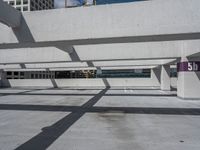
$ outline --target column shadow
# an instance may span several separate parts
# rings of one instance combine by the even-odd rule
[[[48,148],[52,143],[66,131],[77,121],[86,113],[85,109],[89,109],[90,108],[98,102],[101,98],[106,93],[109,88],[106,88],[104,89],[84,104],[78,109],[72,112],[68,115],[58,121],[52,125],[47,127],[44,127],[40,133],[29,140],[23,144],[16,148],[16,150],[44,150]]]
[[[34,38],[25,20],[23,14],[21,17],[21,23],[19,27],[13,28],[12,27],[13,32],[15,35],[19,43],[20,45],[20,43],[31,42],[35,42]]]

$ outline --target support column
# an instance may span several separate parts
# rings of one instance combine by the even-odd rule
[[[0,69],[0,87],[11,87],[11,85],[9,81],[6,77],[6,71],[5,73],[3,69]]]
[[[162,65],[161,68],[161,80],[160,78],[161,82],[161,90],[163,90],[170,91],[171,89],[170,85],[171,87],[170,80],[170,65]]]
[[[4,69],[0,69],[0,87],[3,87],[3,85],[5,78],[5,74],[3,70]]]
[[[199,58],[195,57],[197,58],[182,58],[180,63],[177,64],[177,77],[177,96],[184,99],[199,99],[200,101],[200,56]]]
[[[2,87],[2,76],[3,72],[0,68],[0,87]]]

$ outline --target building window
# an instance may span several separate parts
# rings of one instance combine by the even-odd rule
[[[177,77],[177,68],[170,68],[170,77]]]
[[[28,4],[28,0],[23,0],[23,4]]]
[[[7,71],[7,75],[12,75],[12,72],[9,71],[8,73]]]
[[[28,11],[28,7],[26,6],[24,6],[23,9],[23,11]]]
[[[21,11],[21,7],[17,7],[15,8],[19,11]]]
[[[17,0],[16,3],[16,5],[21,5],[21,0]]]
[[[14,74],[16,77],[19,73],[18,72],[14,72]]]
[[[14,5],[14,1],[10,1],[9,4],[13,6]]]
[[[24,76],[24,72],[20,72],[20,76]]]

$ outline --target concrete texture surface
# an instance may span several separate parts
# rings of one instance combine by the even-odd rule
[[[80,87],[84,86],[84,87],[88,86],[90,87],[101,86],[99,87],[109,86],[107,85],[105,85],[104,79],[108,80],[107,81],[107,84],[108,84],[115,87],[118,86],[122,87],[124,86],[128,87],[129,86],[141,86],[155,87],[155,86],[159,87],[160,85],[156,78],[104,78],[105,79],[100,78],[86,78],[88,79],[82,78],[71,78],[69,79],[14,79],[2,80],[2,86],[5,87],[33,87],[31,86],[40,87],[65,87],[69,86],[74,87],[80,86]],[[174,80],[171,81],[172,85],[176,84],[176,80],[174,84],[173,81]],[[170,85],[170,80],[169,83]]]
[[[176,97],[176,91],[166,92],[152,88],[139,87],[131,88],[118,88],[82,87],[69,87],[67,88],[12,88],[0,89],[0,149],[5,150],[17,149],[24,150],[26,149],[41,150],[47,149],[52,150],[64,150],[62,149],[77,150],[129,150],[133,149],[142,150],[186,150],[190,149],[195,150],[200,150],[200,134],[199,130],[200,126],[200,101],[196,100],[182,100]]]
[[[0,36],[0,43],[13,43],[25,41],[34,42],[54,41],[73,40],[103,38],[123,37],[157,35],[188,33],[199,33],[200,31],[199,27],[200,19],[200,4],[199,0],[169,0],[164,2],[160,0],[149,1],[134,3],[122,4],[106,5],[87,7],[79,7],[71,9],[57,9],[44,11],[40,12],[38,11],[23,13],[24,22],[22,22],[23,27],[20,28],[25,29],[29,28],[29,34],[18,34],[18,37],[8,28],[0,24],[0,30],[4,36]],[[76,45],[77,43],[72,43],[72,45]]]

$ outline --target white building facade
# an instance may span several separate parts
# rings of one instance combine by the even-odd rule
[[[53,9],[54,7],[54,0],[3,0],[6,2],[10,5],[17,9],[18,10],[22,12],[27,11],[33,11],[40,10]]]

